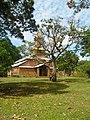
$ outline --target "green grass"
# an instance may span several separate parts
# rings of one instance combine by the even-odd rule
[[[90,79],[84,78],[69,77],[65,78],[61,78],[56,82],[55,83],[48,80],[49,79],[33,78],[16,78],[12,77],[14,78],[0,78],[0,120],[90,120]]]

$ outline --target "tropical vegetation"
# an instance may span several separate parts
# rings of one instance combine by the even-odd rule
[[[19,50],[15,47],[17,46],[14,46],[11,42],[9,38],[2,38],[4,39],[0,39],[0,77],[7,76],[7,73],[10,69],[12,64],[17,60],[21,58],[21,56]]]

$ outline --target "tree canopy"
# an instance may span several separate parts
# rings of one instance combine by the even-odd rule
[[[66,71],[64,72],[70,76],[72,72],[74,72],[76,69],[76,67],[78,63],[79,58],[78,57],[73,51],[67,50],[58,58],[57,63],[58,70],[62,71]]]
[[[23,33],[24,31],[28,31],[32,32],[36,30],[37,30],[37,28],[35,20],[33,17],[33,13],[34,9],[33,7],[34,3],[34,0],[0,0],[0,37],[1,37],[5,36],[9,31],[9,35],[10,33],[12,37],[13,34],[14,36],[19,38],[24,39]]]
[[[83,56],[90,56],[90,26],[87,26],[87,29],[86,27],[80,31],[81,33],[80,34],[82,35],[80,35],[82,39],[82,41],[78,44],[80,45],[79,48],[81,45],[81,54],[80,52],[81,56],[85,57]],[[90,0],[77,0],[79,1],[75,0],[68,0],[67,3],[68,7],[74,9],[74,15],[77,15],[75,14],[79,12],[83,9],[89,9],[90,7]]]
[[[11,64],[15,63],[13,62],[21,58],[21,56],[18,50],[11,42],[8,38],[3,38],[5,39],[0,39],[0,76],[4,76],[8,73],[7,72],[10,68]]]
[[[61,54],[71,46],[76,43],[78,43],[79,38],[78,33],[78,27],[76,30],[76,28],[72,22],[70,23],[69,23],[68,27],[64,26],[62,23],[62,18],[58,18],[56,19],[42,20],[42,24],[40,30],[40,31],[42,38],[43,39],[45,40],[44,44],[40,43],[44,46],[43,47],[47,53],[50,57],[52,61],[53,65],[53,75],[52,75],[54,79],[52,80],[55,81],[56,81],[56,61]],[[67,43],[66,41],[67,39]]]
[[[82,57],[86,56],[90,56],[90,28],[87,29],[81,32],[81,38],[82,40],[80,44],[81,46],[81,56],[84,56]]]

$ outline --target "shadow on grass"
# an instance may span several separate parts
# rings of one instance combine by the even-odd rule
[[[60,82],[65,82],[69,83],[78,82],[82,82],[80,80],[72,79],[65,79],[63,80],[57,80]]]
[[[32,82],[24,82],[10,83],[6,83],[0,84],[0,97],[19,96],[30,96],[32,97],[33,95],[40,94],[49,94],[47,93],[52,94],[61,94],[68,93],[68,91],[64,91],[64,89],[68,88],[69,86],[66,85],[58,82],[55,83],[51,82],[39,81],[41,82],[36,81],[38,82],[33,83],[35,82],[30,83]]]
[[[58,79],[58,82],[63,82],[72,83],[79,82],[77,83],[81,82],[79,83],[83,82],[87,82],[90,81],[90,80],[87,79],[89,78],[79,78],[75,77],[77,78],[68,78]]]

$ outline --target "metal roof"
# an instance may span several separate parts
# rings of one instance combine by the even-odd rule
[[[31,57],[32,56],[27,56],[23,58],[16,61],[14,62],[17,63],[27,60],[25,59],[30,59]]]
[[[26,60],[18,63],[16,63],[10,66],[15,67],[16,67],[26,62]]]
[[[36,68],[40,67],[44,65],[47,66],[44,64],[38,64],[40,65],[32,66],[19,66],[19,68]]]

